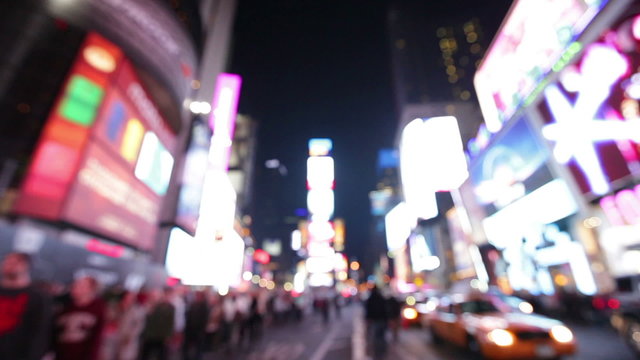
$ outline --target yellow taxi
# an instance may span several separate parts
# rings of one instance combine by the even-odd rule
[[[463,294],[442,297],[436,310],[428,314],[428,327],[435,345],[445,341],[464,347],[488,359],[557,359],[562,356],[574,354],[576,350],[576,341],[571,330],[559,321],[536,314],[530,314],[515,310],[511,311],[500,305],[495,297],[485,294]]]

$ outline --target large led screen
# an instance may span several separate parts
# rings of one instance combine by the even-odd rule
[[[20,214],[57,221],[63,221],[110,238],[147,250],[152,249],[162,199],[167,190],[173,166],[173,150],[175,146],[175,134],[170,129],[139,80],[132,65],[117,47],[97,34],[90,33],[81,48],[59,98],[48,119],[26,176],[14,211]]]
[[[475,195],[479,203],[485,206],[485,212],[489,215],[506,206],[552,180],[553,176],[545,163],[548,158],[548,152],[532,130],[526,118],[522,117],[515,122],[507,129],[479,156],[475,159],[471,167],[470,176],[473,186]]]
[[[517,0],[494,40],[475,76],[474,81],[478,97],[488,130],[496,133],[504,122],[508,120],[558,61],[562,55],[580,35],[589,23],[608,1],[604,0]]]
[[[640,54],[638,50],[640,35],[640,16],[626,16],[603,34],[600,40],[585,47],[580,59],[562,71],[557,82],[548,86],[544,91],[544,99],[538,107],[546,122],[542,135],[552,143],[554,155],[559,162],[567,165],[577,182],[581,191],[590,198],[595,198],[627,185],[635,175],[640,174],[640,107],[638,101],[640,97]]]

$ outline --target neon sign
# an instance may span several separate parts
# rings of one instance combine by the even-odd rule
[[[600,205],[610,222],[615,226],[635,225],[640,224],[640,184],[632,190],[629,189],[623,190],[614,195],[603,197],[600,201]]]
[[[582,192],[594,198],[600,195],[604,195],[631,180],[631,175],[640,173],[640,108],[638,102],[640,74],[634,73],[640,64],[640,53],[636,50],[639,42],[632,34],[632,25],[637,16],[633,15],[621,20],[619,27],[606,31],[598,42],[585,47],[584,54],[575,65],[570,65],[559,73],[559,81],[544,89],[544,101],[538,107],[547,123],[542,129],[543,136],[552,142],[554,157],[561,163],[567,165]]]

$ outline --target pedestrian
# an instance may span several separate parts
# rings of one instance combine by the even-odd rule
[[[152,291],[149,296],[148,312],[145,319],[145,323],[141,335],[141,349],[140,360],[150,359],[156,354],[158,360],[166,360],[168,351],[169,342],[174,333],[175,308],[169,301],[169,289],[164,291],[158,290]]]
[[[91,276],[84,276],[77,279],[72,283],[70,291],[70,301],[65,304],[60,312],[55,316],[54,325],[54,350],[56,360],[96,360],[99,354],[102,332],[105,321],[106,309],[104,302],[98,297],[99,289],[99,282]]]
[[[117,360],[133,360],[137,358],[139,353],[139,339],[145,323],[145,311],[140,301],[139,294],[135,292],[127,291],[123,295],[118,307],[119,315],[117,320],[116,347],[115,351]]]
[[[386,351],[386,339],[385,339],[387,327],[388,316],[386,299],[385,300],[377,286],[374,286],[371,291],[369,296],[365,303],[365,318],[367,322],[367,332],[369,343],[373,345],[373,353],[377,356],[383,355]]]
[[[206,335],[206,330],[210,311],[206,299],[206,294],[201,291],[196,292],[194,301],[187,307],[183,347],[183,360],[188,360],[193,359],[200,360],[204,351]],[[191,355],[195,352],[195,355]]]
[[[0,359],[40,360],[45,355],[49,344],[52,307],[50,298],[33,287],[31,277],[31,256],[21,253],[10,253],[3,259],[0,270]]]
[[[401,320],[402,302],[400,301],[392,294],[387,300],[387,308],[389,320],[389,327],[391,331],[393,340],[397,342],[399,337],[399,331]]]
[[[223,314],[222,303],[219,295],[211,292],[209,302],[209,315],[207,320],[206,333],[206,347],[208,351],[213,351],[220,344],[223,330]]]
[[[179,285],[172,288],[168,288],[167,293],[168,301],[174,306],[174,332],[169,343],[169,348],[173,353],[182,347],[185,326],[186,312],[186,304],[184,298],[185,293],[183,287]]]

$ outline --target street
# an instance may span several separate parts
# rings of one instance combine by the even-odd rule
[[[229,353],[221,353],[207,354],[206,360],[228,359],[235,360],[366,360],[373,359],[372,354],[367,351],[365,341],[365,328],[360,306],[355,304],[343,309],[340,319],[332,317],[328,325],[324,325],[318,315],[308,314],[301,323],[288,323],[266,328],[263,336],[257,343],[248,345]],[[390,341],[387,355],[381,358],[392,360],[416,360],[421,359],[444,360],[462,360],[475,358],[464,350],[448,344],[437,346],[431,344],[429,334],[421,328],[402,329],[397,343]],[[575,360],[601,360],[605,359],[628,360],[636,359],[620,338],[611,329],[579,325],[569,325],[577,336],[579,344],[578,353],[566,359]]]

